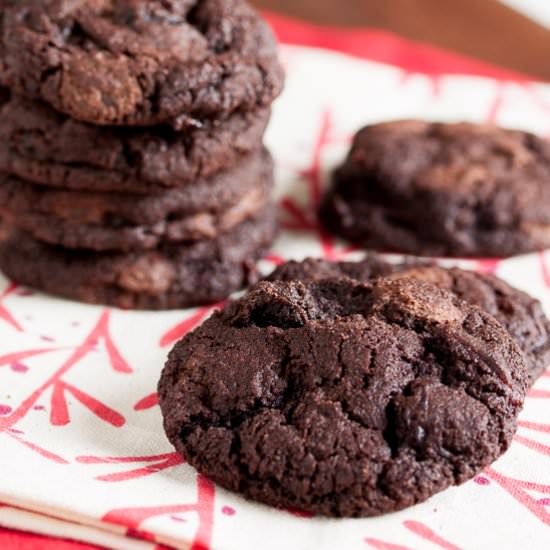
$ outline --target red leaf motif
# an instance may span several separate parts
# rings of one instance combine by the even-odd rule
[[[460,548],[440,536],[422,522],[408,520],[403,522],[403,526],[414,534],[431,543],[445,550],[461,550]],[[372,538],[364,538],[365,542],[372,547],[378,550],[412,550],[408,547],[407,547]]]
[[[477,270],[483,273],[494,274],[498,271],[499,264],[500,266],[501,260],[499,259],[482,259],[477,261]]]
[[[403,524],[406,528],[422,538],[436,545],[445,550],[460,550],[459,547],[451,543],[435,533],[435,532],[421,522],[408,520],[403,522]]]
[[[524,428],[544,433],[550,433],[550,424],[537,423],[528,421],[519,421],[517,426]]]
[[[412,550],[408,547],[385,542],[378,539],[370,538],[364,538],[365,542],[370,546],[378,550]]]
[[[23,328],[1,302],[15,291],[18,286],[12,283],[6,288],[0,297],[0,318],[10,325],[19,332],[24,332]]]
[[[86,393],[73,386],[66,384],[65,389],[69,392],[85,406],[98,417],[116,427],[122,427],[125,423],[125,418],[117,412]]]
[[[550,270],[547,265],[544,252],[540,252],[539,255],[539,260],[541,268],[542,277],[545,285],[546,287],[550,288]]]
[[[42,354],[54,351],[57,351],[62,348],[53,348],[49,349],[43,349],[29,350],[7,354],[0,357],[0,367],[17,363],[25,359]]]
[[[107,309],[103,314],[96,328],[96,336],[99,340],[101,338],[104,340],[105,348],[109,358],[111,366],[115,371],[123,373],[132,373],[133,370],[122,356],[114,344],[110,335],[109,327],[110,313]]]
[[[51,398],[51,402],[50,421],[53,426],[60,426],[67,425],[70,421],[69,413],[64,391],[66,386],[63,383],[59,382],[54,385]]]
[[[429,83],[431,87],[431,91],[434,98],[440,97],[441,91],[441,80],[439,76],[435,75],[429,77]],[[404,87],[410,82],[411,78],[417,76],[418,73],[404,70],[400,78],[399,83],[400,87]]]
[[[94,479],[107,482],[119,482],[144,477],[184,463],[184,459],[176,452],[159,455],[128,457],[109,457],[81,456],[76,458],[76,461],[83,464],[124,464],[147,463],[147,466],[124,472],[119,472],[98,476]]]
[[[521,444],[534,451],[544,455],[550,457],[550,446],[546,445],[520,435],[516,435],[514,438],[514,441]]]
[[[143,398],[137,402],[134,406],[134,410],[141,411],[149,409],[154,407],[159,404],[158,394],[155,392]]]
[[[190,317],[179,323],[164,334],[161,338],[159,344],[162,347],[170,345],[179,340],[195,327],[215,309],[221,307],[223,304],[215,304],[217,305],[204,307],[199,309]]]
[[[26,440],[19,435],[8,431],[8,435],[34,452],[39,455],[47,459],[60,464],[69,464],[69,462],[60,456],[37,445]]]
[[[332,142],[331,137],[333,126],[332,117],[330,112],[327,108],[321,115],[321,122],[315,144],[314,144],[312,161],[310,167],[306,170],[302,172],[302,176],[307,179],[310,187],[310,192],[311,206],[314,212],[317,212],[319,206],[321,201],[322,191],[321,187],[322,173],[322,168],[321,164],[323,151],[326,146]]]
[[[279,266],[285,263],[285,262],[284,258],[276,254],[268,254],[264,259],[272,263],[277,266]]]
[[[550,398],[550,391],[533,388],[528,392],[527,397],[530,398],[540,398],[545,399]]]
[[[502,107],[504,103],[506,95],[506,83],[502,82],[498,82],[496,86],[495,94],[487,115],[487,122],[491,124],[496,124]]]
[[[106,334],[105,340],[105,344],[106,350],[110,360],[111,365],[115,371],[123,373],[131,373],[134,371],[132,369],[121,355],[118,350],[113,343],[110,337]]]
[[[304,211],[296,202],[292,197],[286,197],[281,200],[280,204],[281,208],[287,212],[293,220],[290,224],[286,224],[288,229],[297,230],[310,231],[318,229],[318,225],[315,221],[310,221]]]
[[[203,476],[197,475],[197,487],[198,497],[196,503],[132,508],[124,508],[111,510],[101,518],[103,522],[126,526],[128,533],[139,529],[140,525],[149,518],[171,514],[194,512],[198,513],[199,526],[189,550],[208,550],[212,539],[214,516],[215,485]]]
[[[99,339],[104,339],[111,363],[114,369],[120,372],[131,372],[130,368],[121,356],[113,343],[109,333],[109,310],[104,310],[95,326],[80,345],[75,348],[71,354],[56,371],[27,397],[10,415],[0,419],[0,432],[9,429],[26,416],[43,394],[52,388],[52,407],[50,418],[53,425],[66,425],[70,420],[64,390],[70,390],[73,395],[93,412],[99,418],[117,427],[121,426],[126,422],[120,414],[74,387],[63,382],[63,376],[72,369],[95,348]]]
[[[139,478],[157,473],[184,463],[183,457],[175,453],[171,453],[165,460],[139,468],[125,472],[121,472],[97,476],[95,479],[106,482],[120,482]]]
[[[86,455],[77,457],[76,461],[83,464],[118,464],[142,462],[153,462],[167,459],[167,458],[176,456],[178,454],[174,452],[173,453],[169,453],[157,455],[139,456],[130,456],[116,457],[110,456],[106,457],[90,456]]]
[[[550,485],[543,484],[515,479],[501,474],[490,468],[484,472],[487,476],[495,481],[517,501],[521,504],[541,521],[546,525],[550,526],[550,513],[539,503],[537,499],[531,496],[527,491],[536,491],[545,494],[550,494]]]

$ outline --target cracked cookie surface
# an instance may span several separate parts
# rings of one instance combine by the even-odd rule
[[[530,133],[468,123],[448,124],[409,120],[385,123],[364,127],[356,136],[347,160],[334,174],[332,186],[324,198],[320,213],[322,221],[329,231],[367,248],[421,255],[440,256],[505,257],[550,247],[550,142]]]
[[[328,516],[370,516],[397,510],[424,500],[451,485],[464,482],[501,455],[509,446],[527,387],[527,370],[520,350],[500,324],[488,314],[441,289],[414,279],[380,281],[370,284],[343,278],[304,282],[262,282],[240,300],[233,302],[179,342],[170,354],[159,383],[160,404],[168,438],[189,463],[216,482],[251,499],[280,507],[290,507]]]
[[[56,109],[76,119],[96,124],[141,125],[168,123],[179,129],[200,124],[203,119],[226,116],[238,110],[248,110],[268,105],[281,91],[283,79],[282,70],[277,60],[275,42],[269,27],[244,0],[4,0],[0,20],[0,82],[22,95],[46,101]]]
[[[300,262],[290,261],[278,267],[267,279],[272,281],[311,280],[318,280],[330,277],[348,277],[365,282],[384,276],[395,278],[415,278],[437,286],[451,292],[457,297],[481,308],[494,317],[511,335],[525,355],[532,384],[550,364],[550,321],[546,316],[540,302],[528,294],[511,286],[495,275],[454,268],[444,268],[433,265],[414,265],[412,260],[402,263],[390,263],[375,254],[370,254],[366,259],[355,262],[330,262],[322,259],[308,258]]]

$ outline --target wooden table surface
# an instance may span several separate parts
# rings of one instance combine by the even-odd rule
[[[550,30],[494,0],[252,0],[258,7],[327,25],[382,28],[405,37],[426,42],[528,74],[543,80],[550,80]]]

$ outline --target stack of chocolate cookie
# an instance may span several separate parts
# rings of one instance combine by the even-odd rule
[[[4,102],[0,115],[0,210],[8,235],[0,245],[0,266],[6,275],[20,283],[79,300],[131,308],[170,308],[191,306],[223,299],[255,277],[255,262],[267,250],[276,233],[275,213],[269,198],[273,187],[272,160],[261,141],[270,116],[270,105],[281,91],[283,79],[272,34],[256,12],[243,0],[117,0],[1,1],[0,83],[12,92],[0,94]]]

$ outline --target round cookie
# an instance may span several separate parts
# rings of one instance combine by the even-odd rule
[[[215,482],[246,497],[279,507],[288,507],[329,516],[360,517],[395,511],[422,501],[452,485],[466,481],[501,455],[511,442],[527,386],[527,373],[521,352],[505,330],[491,316],[436,287],[413,279],[362,283],[346,278],[310,282],[262,282],[237,302],[233,302],[179,342],[171,352],[159,383],[159,396],[167,437],[188,462]]]
[[[167,126],[150,129],[132,128],[99,127],[77,121],[54,111],[42,103],[15,97],[0,110],[0,171],[16,175],[24,179],[49,186],[69,189],[142,193],[158,192],[167,188],[180,187],[231,168],[239,163],[242,157],[258,150],[269,119],[269,109],[235,113],[224,121],[206,123],[199,127],[177,132]]]
[[[253,216],[268,203],[273,185],[273,164],[269,152],[265,151],[260,155],[251,156],[245,159],[234,169],[185,187],[150,196],[58,191],[26,183],[16,178],[7,177],[0,184],[0,213],[8,223],[31,234],[35,239],[65,247],[102,251],[115,250],[124,251],[153,249],[161,244],[214,238]]]
[[[0,246],[0,268],[6,276],[19,283],[63,297],[93,304],[103,304],[128,309],[149,309],[154,310],[182,308],[213,303],[225,299],[233,292],[257,280],[255,263],[269,248],[276,235],[277,226],[274,207],[270,206],[252,219],[244,222],[229,232],[214,239],[187,244],[164,246],[152,251],[127,253],[95,253],[87,251],[70,251],[40,242],[21,232],[10,232]]]
[[[450,292],[459,298],[482,309],[494,317],[511,335],[525,355],[532,384],[550,364],[550,322],[544,312],[540,302],[526,293],[513,287],[494,275],[455,268],[448,269],[433,265],[414,265],[410,262],[398,264],[390,264],[375,254],[370,254],[366,259],[356,262],[331,262],[320,259],[308,258],[301,262],[288,262],[277,268],[267,279],[271,281],[312,280],[319,280],[329,277],[349,277],[365,283],[379,277],[402,278],[414,278],[433,284]]]
[[[490,125],[429,123],[420,121],[399,121],[368,126],[357,134],[347,160],[335,173],[332,186],[324,198],[320,213],[321,219],[328,230],[344,238],[368,248],[420,255],[470,257],[505,257],[550,247],[550,142],[526,132],[501,129]]]
[[[244,0],[172,0],[165,2],[153,2],[149,0],[5,0],[0,25],[0,81],[21,95],[46,101],[56,109],[76,119],[96,124],[145,125],[168,123],[178,129],[198,125],[204,119],[225,117],[238,110],[250,110],[269,105],[281,91],[283,80],[282,70],[277,60],[276,45],[270,29],[255,11]]]

